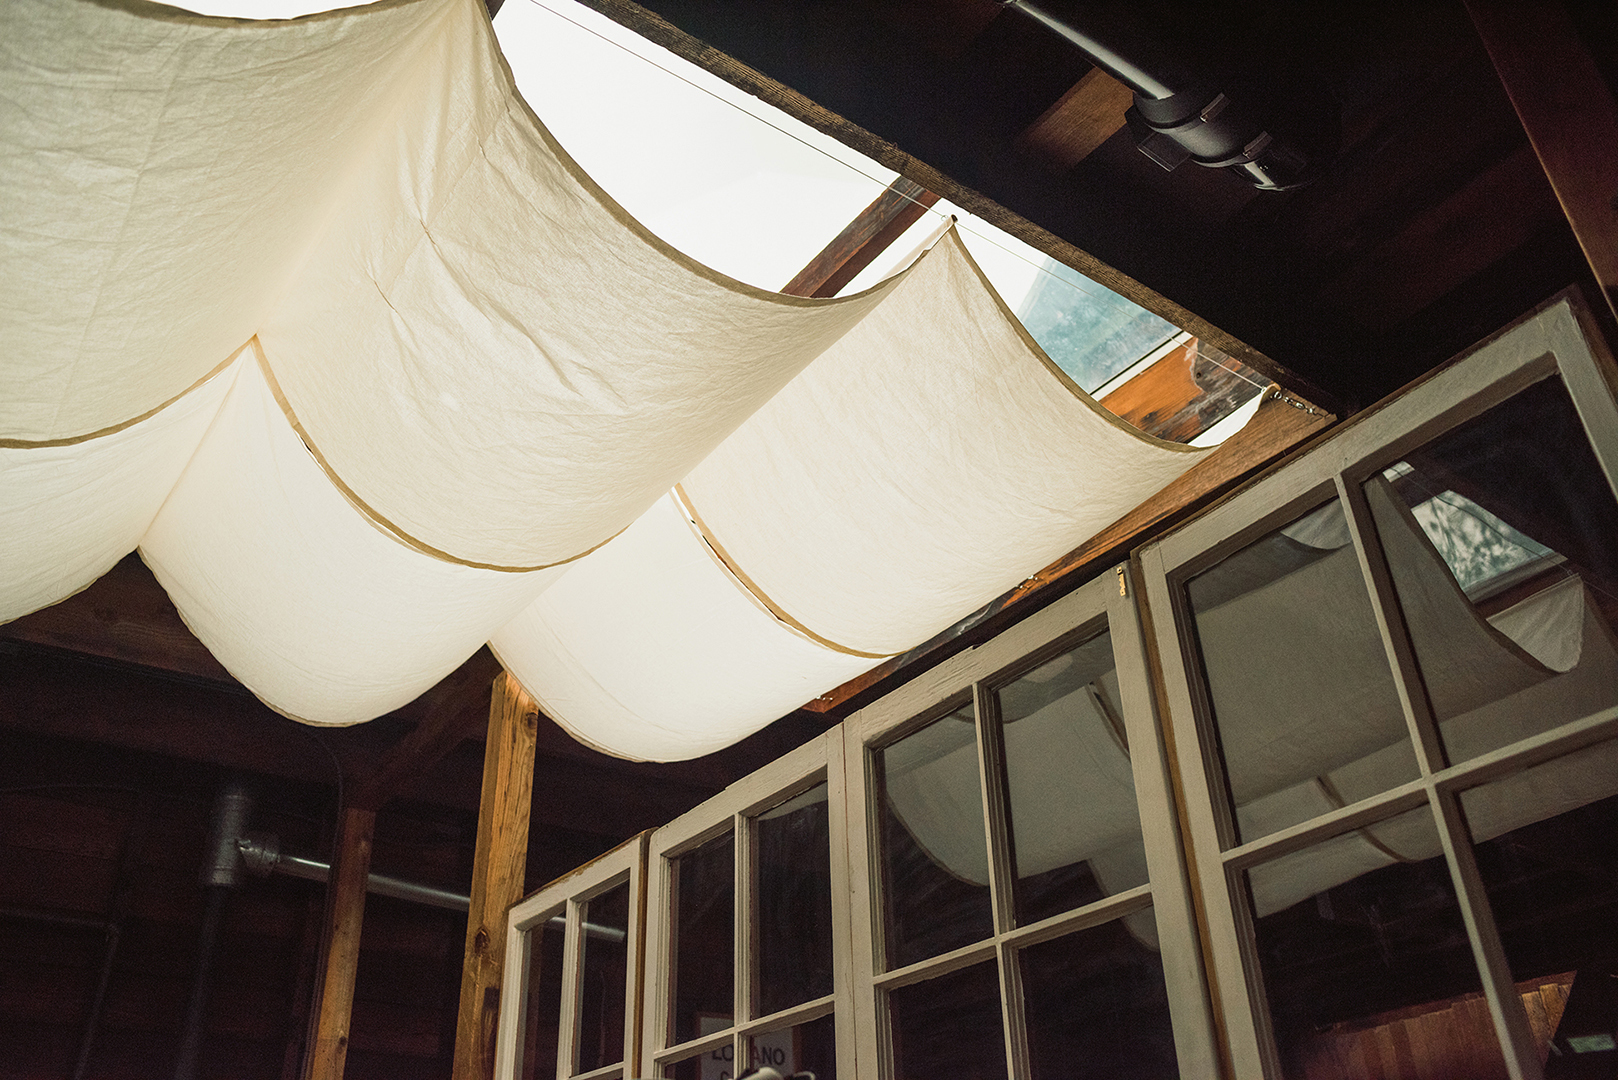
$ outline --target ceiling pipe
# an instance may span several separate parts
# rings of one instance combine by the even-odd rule
[[[254,833],[235,840],[243,863],[249,872],[261,877],[276,873],[312,881],[325,882],[330,878],[330,863],[280,852],[278,839],[274,834]],[[463,913],[470,910],[470,899],[468,895],[372,872],[367,879],[367,891],[374,894]],[[617,943],[624,941],[627,935],[622,929],[585,922],[584,929],[589,937]],[[566,920],[559,916],[549,920],[547,924],[562,929]]]
[[[1230,96],[1212,80],[1163,57],[1151,56],[1148,42],[1123,42],[1117,31],[1077,25],[1072,19],[1056,15],[1031,0],[1001,0],[1002,6],[1017,11],[1058,35],[1134,92],[1134,103],[1125,116],[1140,152],[1170,172],[1189,159],[1204,167],[1229,169],[1259,190],[1281,191],[1299,187],[1316,178],[1338,150],[1341,128],[1340,109],[1322,96],[1296,97],[1282,108],[1264,110],[1242,95]]]
[[[251,815],[254,799],[251,791],[244,779],[232,777],[222,784],[215,799],[200,878],[207,895],[192,988],[173,1076],[175,1080],[197,1080],[206,1008],[211,991],[219,934],[229,893],[242,882],[243,863],[235,839],[242,834]]]

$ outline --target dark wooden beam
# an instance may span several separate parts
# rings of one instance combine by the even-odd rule
[[[349,803],[358,808],[377,810],[467,738],[482,731],[487,723],[486,689],[502,669],[488,649],[483,647],[451,674],[393,715],[417,717],[416,727],[381,759],[374,771],[356,781]]]
[[[938,196],[901,176],[895,180],[781,290],[784,294],[811,297],[830,297],[835,295],[906,232],[938,200]]]
[[[370,868],[376,812],[347,806],[341,814],[333,867],[328,887],[316,1006],[305,1075],[306,1080],[342,1080],[347,1054],[368,876]]]
[[[870,691],[905,668],[923,662],[929,667],[965,645],[969,633],[974,640],[1016,617],[1027,599],[1065,579],[1082,581],[1107,566],[1122,560],[1130,549],[1177,524],[1331,425],[1336,418],[1283,394],[1272,386],[1249,423],[1187,472],[1106,529],[972,615],[911,650],[892,659],[805,705],[809,711],[827,713]]]
[[[1076,165],[1124,126],[1124,114],[1134,101],[1132,91],[1100,68],[1093,68],[1017,137],[1014,145],[1036,157],[1055,172],[1065,172]]]
[[[512,676],[503,672],[494,682],[489,713],[484,770],[454,1054],[453,1076],[458,1080],[485,1080],[492,1077],[500,992],[506,944],[507,911],[523,894],[535,758],[536,733],[539,717],[537,706]]]
[[[86,589],[55,604],[0,626],[0,637],[74,651],[228,685],[237,683],[192,633],[138,555],[130,553]]]
[[[1387,333],[1530,240],[1542,225],[1558,217],[1558,208],[1530,147],[1525,145],[1474,177],[1451,196],[1419,213],[1397,234],[1369,252],[1316,293],[1316,302],[1373,331]]]
[[[1615,317],[1618,317],[1618,102],[1573,26],[1566,7],[1556,0],[1467,0],[1466,6],[1530,142]]]

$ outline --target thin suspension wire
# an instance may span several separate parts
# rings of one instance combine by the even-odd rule
[[[638,52],[539,0],[528,0],[535,6],[592,35],[629,55],[702,92],[742,114],[755,120],[875,183],[886,183],[858,166],[835,155],[794,133],[751,111],[678,72]],[[1088,296],[1101,295],[1052,271],[1041,264],[987,235],[966,227],[958,218],[957,226],[961,231],[997,248],[1065,286]],[[948,215],[944,211],[922,205],[913,196],[898,192],[905,200],[942,219]]]

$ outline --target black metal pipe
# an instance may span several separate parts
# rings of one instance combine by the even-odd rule
[[[222,784],[215,798],[200,877],[208,891],[191,993],[173,1075],[175,1080],[196,1080],[207,1005],[211,989],[220,928],[230,891],[242,881],[244,866],[237,839],[245,832],[252,810],[254,796],[242,778],[230,778]]]
[[[207,1004],[213,977],[219,932],[230,887],[225,885],[213,885],[209,887],[192,986],[192,991],[182,1032],[180,1047],[173,1075],[175,1080],[196,1080]]]
[[[105,929],[106,941],[102,962],[73,1073],[73,1080],[83,1080],[87,1073],[104,1011],[122,931],[117,923],[109,922]]]
[[[1003,6],[1014,9],[1044,26],[1082,51],[1097,65],[1142,96],[1153,99],[1168,99],[1189,88],[1185,85],[1171,85],[1184,81],[1162,70],[1149,70],[1139,59],[1126,56],[1116,45],[1103,42],[1092,29],[1079,27],[1044,10],[1028,0],[1002,0]]]

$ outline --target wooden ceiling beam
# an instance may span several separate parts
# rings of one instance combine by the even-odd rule
[[[1035,156],[1054,172],[1065,172],[1086,158],[1125,125],[1124,114],[1133,102],[1133,91],[1100,68],[1093,68],[1018,136],[1013,145]]]
[[[1548,179],[1615,317],[1618,313],[1618,101],[1576,31],[1565,5],[1555,0],[1466,0],[1466,7]]]
[[[856,276],[891,246],[937,202],[939,196],[902,176],[897,178],[780,291],[788,295],[811,297],[834,297]]]
[[[86,589],[53,605],[0,626],[0,637],[68,650],[233,686],[238,684],[190,631],[168,597],[136,553],[130,553]]]
[[[1193,337],[1100,400],[1104,407],[1139,430],[1156,437],[1186,444],[1265,388],[1265,381],[1260,373]]]

